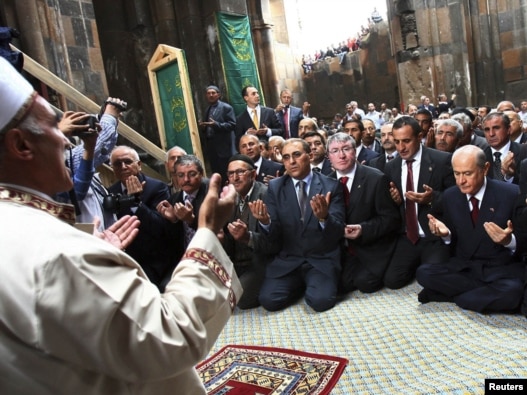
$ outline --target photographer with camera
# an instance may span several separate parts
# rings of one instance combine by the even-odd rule
[[[115,176],[120,180],[109,187],[108,191],[112,194],[106,201],[105,206],[113,209],[118,218],[128,215],[136,215],[141,222],[138,235],[127,249],[127,253],[133,257],[143,268],[149,279],[163,292],[166,275],[170,275],[183,252],[183,237],[181,231],[157,212],[156,207],[160,202],[169,199],[169,190],[166,184],[158,180],[148,177],[141,172],[141,163],[138,153],[133,148],[126,146],[116,146],[111,154],[110,160]]]
[[[121,99],[109,97],[105,100],[98,115],[93,115],[82,112],[66,111],[58,127],[68,138],[79,137],[81,143],[73,148],[67,158],[67,165],[74,175],[84,171],[86,164],[84,160],[92,159],[92,172],[87,184],[75,184],[75,190],[77,203],[80,213],[77,214],[77,223],[92,223],[96,216],[100,219],[99,231],[102,231],[112,225],[116,220],[116,216],[112,211],[104,210],[102,204],[108,193],[94,169],[107,162],[117,140],[117,128],[119,117],[127,107],[127,103]],[[86,141],[90,141],[94,136],[90,136],[89,130],[99,130],[93,149],[90,144],[86,145]],[[101,125],[98,129],[93,125]],[[84,176],[85,181],[88,176]]]

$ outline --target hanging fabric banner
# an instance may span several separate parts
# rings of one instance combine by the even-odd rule
[[[241,95],[242,88],[246,86],[251,85],[257,88],[260,94],[260,103],[265,106],[265,101],[262,92],[251,35],[251,31],[248,17],[221,13],[216,13],[222,62],[225,78],[228,101],[233,107],[236,114],[240,114],[246,107],[245,101]]]

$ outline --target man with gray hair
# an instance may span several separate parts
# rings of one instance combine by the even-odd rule
[[[181,147],[176,145],[167,151],[165,157],[165,166],[167,174],[171,180],[168,184],[169,189],[171,194],[173,194],[179,191],[179,187],[177,185],[177,180],[174,173],[174,164],[178,158],[184,155],[187,155],[187,152]]]
[[[171,242],[169,235],[164,232],[166,228],[166,221],[156,212],[156,206],[162,201],[169,198],[168,186],[163,182],[147,176],[141,172],[141,160],[136,150],[127,146],[116,146],[110,156],[110,163],[115,174],[119,181],[110,186],[108,190],[111,195],[106,201],[105,209],[113,211],[120,218],[126,215],[136,215],[141,222],[138,236],[127,249],[128,253],[139,262],[152,282],[162,290],[162,282],[166,275],[173,267],[173,263],[180,249],[171,248],[176,244]]]
[[[444,211],[441,221],[431,214],[428,214],[430,232],[434,235],[442,238],[444,243],[451,245],[453,254],[447,261],[424,263],[417,270],[417,280],[424,288],[417,297],[421,303],[436,302],[453,302],[462,308],[482,313],[497,312],[510,312],[519,308],[523,293],[523,283],[525,267],[515,252],[525,244],[524,236],[514,231],[517,218],[517,200],[519,193],[519,186],[486,177],[490,167],[485,154],[479,147],[468,145],[455,151],[451,160],[457,185],[446,190],[443,195]]]
[[[470,117],[466,113],[461,111],[457,112],[457,110],[452,113],[452,114],[450,119],[454,120],[458,122],[462,125],[463,129],[463,135],[458,145],[463,146],[469,144],[477,146],[483,150],[489,146],[485,138],[477,135],[473,128],[473,123]]]
[[[460,140],[462,139],[464,130],[462,125],[458,122],[452,119],[445,119],[443,120],[436,121],[435,125],[435,148],[439,150],[452,153],[458,148]]]
[[[397,231],[401,225],[401,217],[397,206],[393,201],[390,195],[388,178],[380,171],[371,167],[362,165],[356,161],[356,143],[352,136],[345,133],[340,132],[328,137],[328,156],[335,171],[329,176],[338,179],[343,188],[346,213],[346,226],[343,234],[345,242],[342,243],[342,272],[340,282],[340,292],[345,293],[357,289],[367,293],[377,291],[383,287],[383,278],[394,250],[397,237]]]

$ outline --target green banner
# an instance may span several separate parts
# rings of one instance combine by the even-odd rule
[[[183,148],[189,153],[193,153],[192,140],[191,142],[189,123],[187,117],[185,104],[179,69],[177,62],[174,62],[157,71],[157,75],[158,87],[164,121],[167,147],[172,147],[177,145]]]
[[[265,106],[265,102],[261,88],[251,35],[249,20],[247,16],[240,16],[221,13],[216,13],[222,62],[226,85],[226,92],[229,103],[233,106],[235,112],[238,116],[247,106],[241,95],[242,88],[249,85],[256,87],[259,91],[261,104]]]

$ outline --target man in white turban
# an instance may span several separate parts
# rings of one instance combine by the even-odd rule
[[[219,197],[221,178],[216,174],[211,178],[209,192],[200,210],[198,230],[162,295],[147,278],[139,265],[124,252],[104,241],[69,226],[74,220],[73,206],[57,203],[48,197],[72,188],[72,180],[62,157],[69,142],[58,129],[56,115],[47,102],[35,92],[29,83],[4,60],[0,58],[0,216],[0,248],[2,252],[0,263],[0,356],[0,387],[5,394],[190,394],[206,394],[194,366],[207,355],[231,314],[241,295],[241,288],[232,265],[216,236],[233,211],[235,192],[232,186]],[[128,235],[115,226],[113,237],[127,241]]]

